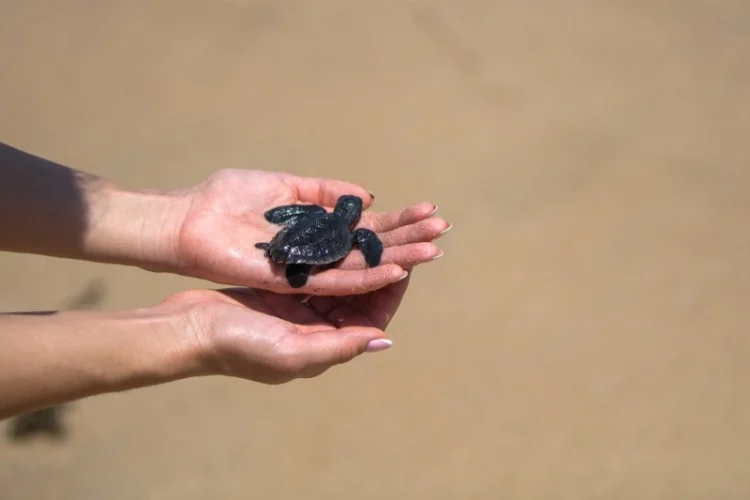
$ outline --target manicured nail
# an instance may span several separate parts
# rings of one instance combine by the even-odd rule
[[[377,352],[385,350],[392,346],[392,341],[388,339],[384,339],[380,338],[381,339],[374,339],[368,342],[365,352]]]
[[[440,233],[439,234],[439,235],[443,235],[447,233],[453,227],[452,224],[449,224],[447,228]]]

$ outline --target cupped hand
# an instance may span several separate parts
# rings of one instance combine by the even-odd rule
[[[218,291],[208,290],[193,290],[177,294],[159,305],[176,317],[176,321],[190,338],[194,338],[207,373],[237,377],[268,384],[280,384],[299,378],[309,378],[317,376],[334,366],[350,361],[362,353],[379,351],[389,348],[392,342],[386,338],[385,329],[398,309],[409,282],[408,278],[370,293],[349,297],[314,297],[308,300],[292,294],[278,294],[262,290],[233,288]]]
[[[373,196],[358,185],[336,180],[295,176],[285,173],[249,170],[221,170],[193,189],[180,194],[186,206],[182,219],[177,222],[176,259],[179,273],[232,286],[244,286],[281,293],[343,296],[367,293],[403,279],[407,269],[440,257],[443,253],[431,242],[451,227],[446,221],[433,215],[437,208],[433,203],[422,202],[392,213],[363,212],[359,226],[371,229],[379,235],[385,247],[380,266],[366,268],[361,252],[355,250],[334,267],[319,271],[315,269],[304,287],[292,288],[287,282],[283,267],[272,263],[254,244],[269,241],[280,228],[267,222],[263,214],[273,207],[290,204],[318,204],[331,211],[340,195],[353,194],[362,198],[364,210],[372,204]]]

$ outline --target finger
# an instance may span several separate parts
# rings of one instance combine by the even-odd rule
[[[309,304],[310,308],[321,317],[325,318],[329,323],[339,328],[358,326],[365,327],[375,327],[375,325],[368,316],[355,308],[351,304],[353,297],[315,297],[310,299]],[[362,297],[369,297],[369,294],[359,296]]]
[[[313,297],[309,299],[309,306],[319,315],[332,324],[340,327],[357,326],[373,326],[384,330],[395,314],[406,292],[412,274],[410,271],[407,278],[371,293],[343,298],[339,297]]]
[[[390,231],[399,227],[415,223],[425,219],[433,215],[437,210],[437,206],[432,203],[426,202],[422,202],[413,205],[405,209],[388,213],[365,213],[362,217],[362,226],[380,233]]]
[[[348,305],[368,318],[375,327],[385,330],[393,318],[401,303],[409,284],[411,277],[411,271],[407,278],[366,296],[361,296],[353,297]]]
[[[385,247],[390,247],[410,244],[420,242],[429,242],[436,239],[450,230],[452,226],[442,218],[431,217],[414,224],[400,227],[391,231],[379,234],[380,239]]]
[[[269,314],[273,315],[274,311],[269,306],[263,299],[258,290],[251,288],[234,287],[217,290],[221,295],[224,302],[242,306],[264,314]]]
[[[262,301],[255,290],[243,287],[230,287],[232,288],[214,289],[195,289],[182,291],[175,294],[162,301],[163,304],[179,303],[183,305],[195,304],[205,302],[211,300],[217,300],[227,304],[243,306],[256,309]]]
[[[386,338],[381,330],[374,328],[352,327],[344,329],[324,331],[298,337],[296,349],[299,364],[302,368],[302,377],[318,375],[330,367],[346,363],[367,351],[373,352],[386,349],[392,345],[391,341]]]
[[[277,294],[259,289],[257,293],[262,299],[273,315],[286,320],[299,326],[306,332],[324,329],[330,329],[333,325],[310,308],[301,303],[296,297],[291,295]]]
[[[384,249],[381,259],[381,264],[395,264],[406,269],[421,264],[435,260],[441,257],[443,253],[437,246],[432,243],[425,242],[417,243],[389,247]],[[356,251],[352,251],[337,267],[342,270],[351,269],[365,269],[365,261],[362,252]]]
[[[291,288],[283,275],[278,276],[270,285],[271,289],[278,293],[286,293],[337,296],[346,296],[367,293],[381,288],[402,279],[406,278],[407,272],[399,266],[392,264],[387,264],[362,270],[343,270],[335,268],[329,269],[310,275],[306,284],[299,288]]]
[[[311,203],[329,207],[335,206],[337,201],[340,196],[349,194],[360,197],[363,201],[363,210],[372,205],[374,200],[374,196],[362,187],[356,184],[339,180],[315,177],[303,177],[287,175],[286,180],[287,184],[296,191],[296,196],[302,203]]]

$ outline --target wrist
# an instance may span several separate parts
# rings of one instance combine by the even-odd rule
[[[112,332],[113,338],[118,340],[112,344],[117,346],[116,355],[122,369],[113,371],[98,381],[106,393],[160,384],[205,374],[202,351],[199,344],[181,317],[172,313],[161,311],[156,307],[128,311],[107,313],[101,321],[101,329],[103,333]]]
[[[87,259],[136,266],[153,271],[170,271],[178,266],[178,247],[180,226],[188,208],[189,199],[167,192],[124,189],[111,182],[102,182],[92,188],[88,193],[90,212],[84,245]]]
[[[80,336],[95,335],[100,341],[91,338],[87,340],[81,339],[91,351],[90,356],[91,367],[86,385],[95,394],[109,393],[156,385],[201,375],[203,371],[200,353],[193,339],[187,336],[171,315],[163,314],[152,307],[136,310],[99,313],[62,312],[65,321],[82,332]],[[85,352],[85,346],[80,346],[77,353]]]
[[[200,375],[204,373],[198,346],[174,320],[174,316],[161,313],[155,308],[122,312],[89,312],[71,311],[52,314],[0,314],[0,329],[5,337],[5,347],[0,353],[0,419],[10,415],[100,394],[117,392],[142,387],[151,386]]]

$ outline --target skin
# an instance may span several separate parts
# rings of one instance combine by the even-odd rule
[[[431,202],[421,202],[394,212],[364,212],[359,226],[376,231],[385,247],[380,266],[368,269],[360,252],[353,252],[335,268],[316,273],[303,288],[293,290],[285,280],[283,268],[272,265],[253,244],[270,240],[279,228],[265,221],[264,212],[276,206],[299,203],[315,203],[332,210],[339,196],[351,193],[362,198],[364,211],[372,205],[374,197],[361,186],[337,180],[296,176],[284,173],[252,170],[224,169],[209,176],[204,182],[186,190],[162,191],[129,189],[107,180],[65,167],[0,144],[0,250],[5,250],[136,266],[155,272],[168,272],[209,280],[223,285],[252,287],[282,293],[345,296],[373,291],[402,279],[409,268],[433,260],[443,254],[433,241],[450,228],[448,222],[434,214],[438,208]]]
[[[246,170],[220,170],[193,188],[170,192],[133,190],[0,144],[0,250],[13,251],[134,266],[156,272],[169,272],[206,279],[232,287],[219,290],[194,290],[182,292],[154,305],[137,310],[113,312],[69,312],[0,314],[0,418],[102,393],[122,391],[196,376],[225,375],[268,384],[281,384],[300,378],[314,377],[365,352],[377,352],[391,346],[384,331],[398,309],[409,282],[409,270],[443,254],[432,242],[451,226],[435,215],[436,206],[425,201],[391,213],[365,212],[360,224],[377,232],[385,247],[382,265],[367,270],[360,252],[352,252],[338,267],[313,275],[303,289],[291,289],[282,270],[276,269],[253,244],[269,240],[278,229],[264,221],[263,212],[275,206],[296,203],[315,203],[331,209],[341,193],[360,195],[368,209],[374,198],[361,186],[336,180],[299,177],[283,173]]]

